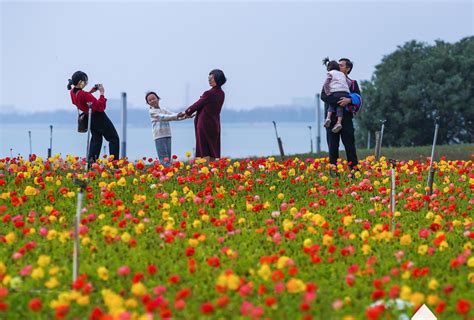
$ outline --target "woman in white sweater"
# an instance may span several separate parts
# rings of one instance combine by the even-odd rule
[[[145,98],[147,103],[150,107],[149,112],[152,125],[152,131],[159,160],[166,167],[170,167],[171,163],[171,130],[169,122],[170,121],[184,120],[186,117],[179,118],[177,113],[173,113],[159,105],[160,97],[154,92],[148,92]]]

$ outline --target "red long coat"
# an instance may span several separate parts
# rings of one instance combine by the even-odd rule
[[[220,127],[220,113],[224,102],[225,94],[221,88],[216,86],[203,93],[199,100],[189,107],[185,112],[189,116],[196,112],[196,115],[194,120],[196,144],[196,157],[204,157],[208,156],[214,158],[220,158],[221,154],[220,139],[221,128]]]

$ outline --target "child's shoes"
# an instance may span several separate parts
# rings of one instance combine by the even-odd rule
[[[335,123],[337,124],[333,127],[332,132],[334,133],[338,133],[340,130],[341,132],[342,126],[340,123]]]

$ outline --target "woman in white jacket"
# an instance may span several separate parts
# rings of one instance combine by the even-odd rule
[[[159,105],[160,97],[154,92],[148,92],[145,98],[147,103],[150,107],[149,112],[152,125],[152,131],[159,160],[166,167],[170,167],[171,163],[171,130],[169,121],[183,120],[187,117],[178,118],[178,113],[173,113]]]

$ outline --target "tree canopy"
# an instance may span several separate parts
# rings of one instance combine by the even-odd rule
[[[380,130],[380,120],[386,119],[383,141],[383,146],[405,146],[428,145],[432,143],[434,128],[434,120],[439,116],[438,144],[464,143],[473,142],[474,138],[474,36],[465,38],[453,44],[437,40],[434,45],[412,41],[406,43],[394,52],[384,57],[381,63],[375,67],[375,71],[371,80],[361,82],[362,94],[364,98],[364,109],[356,116],[358,144],[366,146],[367,136],[367,131],[374,132]]]

